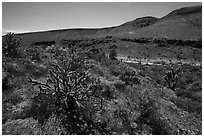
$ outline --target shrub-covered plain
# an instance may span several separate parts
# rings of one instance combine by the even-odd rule
[[[19,47],[11,50],[8,47],[8,43],[3,44],[4,48],[2,59],[2,124],[2,133],[7,134],[14,135],[18,134],[23,135],[63,135],[67,134],[74,135],[88,134],[101,135],[124,135],[128,134],[133,135],[177,135],[184,134],[193,135],[202,134],[202,89],[201,72],[202,68],[199,66],[192,66],[188,64],[176,64],[167,65],[153,66],[131,63],[125,63],[118,60],[115,53],[109,58],[107,54],[109,48],[107,43],[111,42],[109,37],[104,40],[63,40],[60,44],[42,46],[40,42],[34,45],[21,45],[19,46],[14,35],[9,34],[7,37]],[[149,43],[144,39],[138,40],[144,44]],[[107,44],[107,47],[102,47],[101,44]],[[18,56],[12,56],[14,51]]]

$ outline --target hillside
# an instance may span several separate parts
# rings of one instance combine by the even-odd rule
[[[128,32],[129,34],[129,31],[132,35],[131,31],[132,33],[134,29],[134,31],[135,31],[140,29],[151,25],[157,22],[160,19],[158,19],[154,17],[146,16],[148,17],[144,17],[138,18],[132,21],[127,22],[119,26],[111,28],[103,29],[99,31],[98,30],[96,34],[100,36],[108,35],[117,36],[117,34]],[[104,30],[109,30],[107,31]]]
[[[126,32],[126,34],[120,34],[121,37],[127,37],[136,38],[143,37],[147,37],[162,38],[160,37],[166,38],[164,37],[171,39],[183,39],[181,40],[188,39],[194,39],[201,38],[202,34],[202,6],[197,6],[193,7],[189,7],[183,8],[173,11],[164,17],[160,19],[155,23],[146,27],[142,28],[138,30],[134,30],[131,32]]]
[[[196,6],[192,7],[189,7],[178,9],[159,19],[154,17],[145,17],[139,18],[121,25],[108,28],[92,29],[70,29],[58,30],[39,32],[27,33],[18,35],[22,37],[24,44],[30,44],[37,41],[46,41],[53,40],[58,42],[62,39],[69,39],[88,38],[92,38],[105,37],[109,35],[122,38],[139,38],[143,37],[145,38],[149,37],[160,38],[179,39],[185,40],[186,39],[196,39],[201,38],[202,34],[202,6]]]

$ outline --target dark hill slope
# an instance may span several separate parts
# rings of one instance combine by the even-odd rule
[[[65,29],[61,30],[54,30],[50,31],[38,32],[29,33],[19,34],[20,37],[22,37],[22,42],[26,44],[30,44],[38,41],[53,41],[53,40],[58,42],[63,39],[76,39],[83,38],[87,36],[95,34],[98,31],[95,29]]]

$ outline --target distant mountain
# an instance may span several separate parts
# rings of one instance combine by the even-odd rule
[[[70,39],[74,38],[75,39],[86,38],[95,37],[93,38],[100,37],[104,37],[110,35],[119,37],[130,38],[152,37],[157,38],[161,38],[165,37],[171,39],[197,39],[202,37],[202,6],[200,5],[198,6],[187,7],[175,10],[170,13],[162,18],[158,19],[158,18],[147,16],[149,17],[144,17],[138,18],[132,21],[127,22],[121,25],[107,28],[91,29],[72,29],[56,30],[50,31],[38,32],[19,34],[18,35],[22,37],[24,43],[28,44],[38,41],[48,41],[50,40],[59,41],[62,39]]]

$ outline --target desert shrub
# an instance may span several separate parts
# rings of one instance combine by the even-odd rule
[[[104,85],[101,85],[102,90],[101,91],[101,95],[99,96],[101,96],[108,100],[113,99],[114,95],[115,89],[113,85],[108,85],[102,84]]]
[[[202,48],[202,41],[198,41],[194,43],[193,46],[193,47],[198,48]]]
[[[127,106],[126,106],[118,101],[119,104],[117,104],[118,106],[122,105],[122,110],[117,110],[117,111],[121,116],[125,118],[125,115],[127,115],[128,119],[126,122],[129,122],[129,127],[128,134],[167,134],[166,130],[164,128],[165,123],[161,120],[157,118],[157,113],[158,109],[156,105],[157,103],[157,99],[160,98],[159,94],[157,90],[151,86],[148,85],[145,89],[143,84],[142,88],[140,85],[134,85],[132,86],[128,85],[122,93],[123,93],[122,98],[121,96],[117,99],[119,100],[123,100],[123,102],[125,97],[127,100]],[[120,130],[126,131],[121,126]],[[117,119],[115,118],[111,118],[115,120]],[[126,127],[128,127],[128,124],[126,124]],[[122,122],[118,122],[121,123],[123,126]],[[132,125],[136,125],[135,127]],[[124,116],[121,115],[125,114],[124,115]]]
[[[192,84],[193,82],[193,76],[191,75],[189,75],[185,77],[186,81],[184,81],[188,84]]]
[[[2,124],[3,124],[9,119],[10,119],[12,112],[12,106],[13,104],[9,102],[3,102],[2,105]]]
[[[41,56],[43,53],[43,49],[41,48],[37,45],[29,45],[26,50],[26,54],[25,52],[26,56],[27,57],[33,61],[41,62],[42,61]]]
[[[131,68],[133,67],[129,67],[127,64],[123,63],[119,63],[121,62],[117,63],[113,63],[110,65],[109,66],[111,74],[115,75],[116,76],[120,76],[118,75],[123,74],[128,71],[129,72],[131,72],[135,70]]]
[[[120,79],[125,82],[126,85],[139,84],[140,84],[140,83],[139,79],[138,79],[135,71],[131,72],[130,74],[130,72],[126,72],[120,75]]]
[[[39,42],[35,42],[34,45],[39,45],[43,46],[44,50],[47,46],[55,45],[55,41],[41,41]]]
[[[90,61],[91,65],[90,67],[94,74],[96,74],[100,76],[104,76],[108,75],[107,72],[108,74],[107,68],[103,67],[104,66],[98,65],[98,64],[95,60],[91,60],[93,61]]]
[[[27,118],[29,119],[19,119],[10,121],[6,123],[2,126],[2,134],[5,135],[40,135],[42,133],[40,127],[39,123],[35,120],[31,118]]]
[[[87,50],[86,54],[88,58],[95,60],[98,62],[100,62],[105,58],[105,54],[102,48],[98,48],[94,46],[87,48]]]
[[[52,115],[46,122],[43,126],[42,130],[42,134],[47,135],[64,135],[68,134],[66,130],[63,126],[62,124],[61,126],[61,119],[56,116],[57,115]]]
[[[165,43],[161,43],[157,45],[160,47],[165,47],[167,45]]]
[[[202,113],[202,104],[200,102],[196,101],[192,101],[191,99],[187,98],[181,98],[180,97],[172,99],[172,102],[176,104],[175,105],[184,110],[190,112],[190,113],[195,112],[199,114]]]
[[[116,60],[112,60],[108,58],[107,59],[106,57],[102,60],[101,65],[107,67],[111,69],[111,73],[112,71],[112,69],[114,69],[116,65],[120,63],[120,62]]]
[[[14,120],[17,119],[23,119],[30,118],[31,116],[31,111],[30,113],[31,107],[30,100],[24,100],[26,101],[22,101],[22,102],[12,106],[12,110],[11,114],[10,119]]]
[[[154,104],[155,100],[156,99],[154,93],[155,95],[154,91],[149,89],[150,90],[145,89],[143,90],[139,91],[138,90],[136,94],[137,94],[139,102],[139,106],[141,114],[141,117],[148,118],[147,116],[150,115],[150,111],[151,111]]]
[[[24,72],[30,74],[31,74],[35,73],[36,69],[36,65],[35,65],[33,61],[32,63],[32,61],[28,59],[29,60],[25,60],[23,61],[24,67]]]
[[[7,90],[3,92],[2,97],[2,110],[3,114],[2,118],[5,119],[2,121],[6,121],[8,119],[13,119],[27,117],[29,112],[27,110],[31,107],[27,107],[27,105],[29,105],[30,104],[26,102],[26,105],[23,103],[25,103],[24,101],[26,100],[25,95],[26,97],[25,92],[22,92],[22,90],[17,88],[14,88]],[[25,111],[23,112],[21,114],[21,111]]]
[[[46,75],[47,73],[47,69],[45,65],[45,67],[37,66],[36,67],[36,68],[32,75],[36,77],[41,77]]]
[[[6,67],[3,67],[7,69],[3,69],[2,76],[2,85],[3,93],[9,93],[7,92],[11,91],[16,88],[21,88],[23,84],[24,85],[26,83],[24,82],[28,80],[25,77],[26,74],[22,72],[24,71],[24,70],[18,67],[18,69],[15,69],[12,65],[8,64],[7,65]]]
[[[44,123],[52,114],[55,109],[54,106],[53,101],[55,100],[52,97],[52,96],[37,94],[39,95],[35,96],[32,100],[31,107],[32,108],[30,112],[31,112],[31,117],[33,117],[33,118],[38,120],[38,121],[41,125],[44,124]]]
[[[202,103],[202,91],[198,92],[196,92],[192,94],[191,98],[193,101],[197,101],[201,103]]]
[[[20,95],[22,94],[16,91],[18,90],[14,89],[14,91],[10,93],[3,96],[3,102],[9,102],[13,104],[14,105],[15,105],[23,101],[23,97]]]
[[[120,81],[116,82],[114,85],[116,88],[117,89],[121,91],[124,91],[126,87],[124,82]]]
[[[21,39],[18,37],[13,33],[9,33],[5,35],[5,41],[3,43],[2,50],[4,55],[7,57],[17,58],[21,56],[18,54],[18,48],[21,42]]]
[[[2,90],[3,92],[7,90],[12,88],[13,79],[12,75],[8,73],[3,70],[2,75]]]
[[[134,122],[138,125],[136,129],[136,131],[140,133],[140,134],[144,132],[146,130],[142,127],[145,125],[149,128],[148,133],[149,134],[168,134],[164,126],[166,123],[158,118],[159,117],[157,113],[158,110],[157,101],[160,97],[160,93],[158,93],[159,91],[155,88],[151,86],[148,83],[147,87],[144,88],[145,85],[142,86],[142,87],[139,85],[130,86],[126,86],[126,90],[124,91],[126,94],[127,98],[131,99],[131,104],[133,111],[134,112],[138,111],[139,113],[139,114],[136,118],[135,116]],[[145,84],[145,81],[144,80],[140,82],[144,84]]]
[[[126,85],[139,84],[140,82],[139,78],[138,77],[137,73],[135,69],[123,63],[118,63],[120,64],[114,64],[110,66],[110,70],[113,75],[118,76],[121,80],[125,82]]]
[[[42,123],[49,118],[52,114],[52,112],[58,116],[63,118],[61,123],[70,134],[89,134],[91,131],[94,123],[89,116],[89,112],[86,108],[87,100],[92,97],[93,98],[101,98],[95,95],[98,88],[99,81],[92,79],[89,74],[88,63],[86,58],[83,53],[83,51],[75,47],[71,47],[67,52],[62,52],[58,57],[57,63],[51,64],[47,78],[46,82],[42,82],[34,80],[30,78],[29,81],[35,85],[39,85],[39,92],[35,98],[37,106],[35,108],[37,109],[36,112],[42,114],[40,118],[38,114],[36,114],[37,118],[41,121],[41,117],[43,119]]]
[[[147,38],[141,38],[137,39],[134,39],[134,42],[141,43],[145,43],[143,44],[151,42],[151,39]]]
[[[117,60],[116,56],[117,58],[117,53],[115,49],[113,49],[115,48],[111,49],[109,56],[109,58],[113,60]]]
[[[10,74],[16,75],[14,74],[18,75],[18,73],[19,73],[17,64],[15,63],[9,62],[11,63],[8,63],[6,67],[6,71]]]
[[[133,112],[131,108],[133,107],[128,105],[130,104],[130,101],[126,97],[121,94],[120,94],[117,99],[111,100],[108,102],[107,103],[104,108],[106,108],[102,111],[101,111],[99,119],[101,121],[105,121],[103,122],[107,123],[107,128],[111,131],[111,135],[112,134],[132,134],[133,127],[132,129],[131,125],[131,121],[132,123],[136,118],[138,114],[137,112]]]

